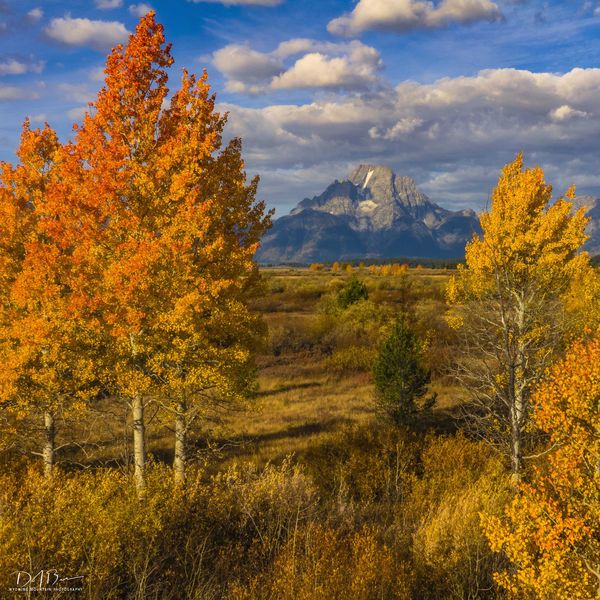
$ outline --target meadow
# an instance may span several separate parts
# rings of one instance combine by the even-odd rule
[[[50,558],[62,571],[85,573],[85,597],[194,598],[500,598],[491,575],[502,561],[490,550],[479,523],[479,511],[499,513],[510,490],[505,465],[484,442],[469,438],[461,432],[460,407],[466,396],[449,374],[453,337],[445,322],[444,290],[450,271],[413,268],[396,275],[376,275],[355,266],[353,272],[294,268],[263,269],[263,292],[253,303],[268,325],[267,341],[257,357],[257,383],[253,394],[242,405],[207,412],[195,425],[188,490],[181,498],[168,484],[173,457],[168,415],[157,405],[149,407],[148,446],[151,464],[143,508],[138,505],[129,474],[131,419],[108,397],[75,420],[64,414],[58,430],[58,446],[79,439],[79,443],[61,450],[60,470],[52,482],[40,482],[39,475],[24,465],[20,476],[4,475],[5,499],[21,485],[23,519],[15,522],[0,573],[15,570],[17,563],[42,565]],[[411,430],[392,426],[375,404],[371,370],[378,347],[399,311],[405,311],[427,344],[427,361],[432,373],[431,389],[439,394],[435,407]],[[352,277],[365,282],[370,295],[341,311],[334,299]],[[31,451],[37,446],[40,434],[31,423]],[[19,458],[9,450],[3,456],[14,464]],[[44,499],[34,499],[41,484]]]

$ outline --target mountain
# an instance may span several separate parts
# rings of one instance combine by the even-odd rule
[[[600,255],[600,199],[590,196],[578,196],[573,199],[573,204],[575,208],[586,207],[587,211],[586,216],[591,217],[586,229],[586,234],[590,237],[583,247],[584,250],[588,251],[590,255]]]
[[[336,180],[321,195],[303,199],[291,213],[276,220],[272,228],[265,236],[257,257],[262,263],[287,263],[329,262],[343,259],[412,257],[435,258],[454,258],[463,256],[465,245],[475,232],[480,233],[478,216],[473,210],[452,211],[445,209],[430,201],[427,196],[418,190],[413,178],[396,175],[389,167],[373,165],[359,165],[344,182]]]

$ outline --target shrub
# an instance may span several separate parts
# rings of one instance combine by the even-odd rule
[[[233,580],[243,582],[266,569],[295,532],[313,519],[317,500],[315,486],[288,458],[279,468],[271,465],[261,470],[246,465],[232,469],[209,480],[190,476],[185,494],[172,483],[170,468],[155,466],[149,469],[144,497],[140,498],[130,478],[118,471],[107,469],[91,472],[67,474],[57,471],[55,479],[48,480],[32,469],[21,475],[0,475],[0,590],[16,586],[13,573],[20,570],[35,573],[57,567],[61,576],[83,576],[81,597],[89,599],[151,598],[165,600],[223,598],[225,589]]]
[[[377,359],[373,367],[373,376],[376,388],[376,400],[383,411],[398,425],[412,425],[419,411],[429,409],[435,401],[435,396],[427,399],[420,408],[416,402],[425,396],[430,378],[430,371],[423,366],[423,350],[422,345],[416,334],[410,327],[405,317],[399,317],[396,322],[389,336],[380,347]]]
[[[381,517],[380,524],[391,514],[393,515],[409,492],[413,475],[417,467],[420,444],[414,433],[388,426],[378,427],[353,425],[346,428],[335,434],[323,443],[308,450],[302,460],[307,471],[312,477],[323,499],[334,504],[340,513],[352,512],[355,506],[378,511]]]
[[[250,585],[243,587],[235,585],[229,595],[237,600],[253,600],[257,598],[271,598],[279,600],[342,600],[349,597],[355,600],[376,600],[382,598],[411,599],[409,570],[406,565],[397,562],[391,549],[378,539],[376,530],[365,526],[354,532],[347,533],[319,524],[310,524],[287,543],[266,577],[257,577]]]
[[[411,534],[412,552],[416,576],[417,597],[425,599],[450,598],[502,598],[493,581],[493,574],[500,564],[498,557],[491,551],[480,522],[480,513],[500,514],[511,493],[511,486],[502,461],[486,443],[470,441],[461,435],[440,437],[427,436],[421,458],[421,476],[415,480],[404,505],[405,510],[399,519],[398,530]]]
[[[376,357],[376,351],[370,347],[350,346],[349,347],[338,349],[326,360],[325,365],[328,372],[332,371],[337,374],[357,372],[370,372]]]
[[[368,290],[365,283],[354,277],[353,276],[344,287],[339,291],[337,298],[338,303],[341,308],[345,309],[361,300],[368,300]]]

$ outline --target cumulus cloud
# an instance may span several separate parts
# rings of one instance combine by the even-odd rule
[[[43,124],[48,121],[48,117],[46,113],[36,113],[38,114],[29,115],[29,120],[34,124]]]
[[[577,69],[564,74],[540,73],[511,69],[486,70],[472,77],[445,78],[428,84],[404,82],[393,89],[385,88],[364,95],[334,96],[300,105],[273,105],[262,108],[248,108],[230,104],[220,107],[230,113],[229,132],[243,137],[248,168],[261,173],[264,197],[275,204],[289,206],[303,197],[320,192],[322,185],[344,175],[353,164],[360,162],[384,162],[415,178],[428,194],[443,205],[482,207],[498,175],[499,168],[514,157],[517,151],[524,150],[528,160],[542,165],[560,192],[571,183],[588,182],[588,188],[579,188],[579,192],[600,195],[600,181],[592,186],[588,175],[600,173],[600,157],[597,151],[597,141],[600,137],[600,69]],[[302,180],[294,175],[305,168],[312,175]],[[282,192],[286,173],[290,174],[290,186]]]
[[[279,74],[283,71],[283,65],[280,59],[273,55],[256,51],[245,45],[231,44],[213,53],[212,61],[214,65],[227,79],[227,86],[229,90],[236,91],[236,85],[239,91],[243,91],[247,87],[257,86]]]
[[[95,0],[95,4],[96,8],[103,10],[108,10],[112,9],[119,8],[123,5],[123,0]]]
[[[144,16],[149,12],[155,10],[151,6],[145,3],[141,3],[139,4],[133,4],[129,6],[129,10],[130,14],[140,18]]]
[[[90,87],[86,84],[62,83],[57,86],[58,90],[67,101],[81,103],[87,103],[93,100],[95,96],[95,94]]]
[[[226,6],[260,6],[273,7],[282,4],[285,0],[188,0],[189,2],[197,4],[202,3],[215,3],[222,4]]]
[[[294,63],[292,67],[271,81],[271,89],[318,88],[336,88],[357,89],[366,87],[377,82],[377,73],[382,67],[380,55],[375,49],[355,41],[342,56],[329,56],[320,52],[315,52],[304,55]]]
[[[379,81],[377,74],[383,66],[379,53],[375,49],[357,41],[341,44],[299,38],[283,42],[272,52],[268,53],[256,51],[247,46],[234,44],[225,47],[213,53],[212,62],[226,77],[226,89],[233,92],[254,93],[272,90],[312,88],[335,89],[364,89]]]
[[[30,10],[27,14],[27,18],[29,21],[36,22],[42,19],[43,15],[44,14],[42,9],[40,8],[35,8]]]
[[[77,107],[69,110],[65,113],[70,120],[79,122],[82,121],[86,113],[90,109],[87,107]]]
[[[35,62],[26,62],[14,59],[7,59],[0,62],[0,76],[9,75],[21,75],[29,72],[36,73],[40,73],[43,71],[45,63],[43,61]]]
[[[121,22],[114,21],[91,20],[86,18],[73,18],[68,15],[62,18],[54,18],[44,30],[47,37],[64,44],[74,46],[88,46],[98,50],[105,51],[109,50],[114,46],[125,41],[130,33]]]
[[[436,3],[425,0],[396,0],[392,3],[388,0],[360,0],[353,11],[330,21],[328,28],[329,32],[335,35],[346,36],[353,36],[368,30],[388,31],[401,33],[409,30],[439,28],[455,23],[469,24],[479,21],[497,21],[503,19],[499,6],[490,0],[442,0]]]

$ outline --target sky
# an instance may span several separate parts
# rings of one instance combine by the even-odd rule
[[[343,179],[359,163],[385,164],[401,175],[410,175],[432,200],[450,209],[485,208],[501,167],[523,150],[527,165],[541,164],[558,197],[574,182],[580,195],[600,195],[600,0],[147,0],[0,0],[0,160],[13,161],[23,119],[29,117],[35,126],[49,122],[65,141],[102,85],[104,61],[112,46],[127,40],[141,14],[154,9],[173,47],[172,88],[176,87],[182,67],[197,73],[206,67],[221,110],[229,113],[227,135],[242,137],[247,173],[261,175],[259,194],[281,217],[305,197],[320,194],[333,179]]]

